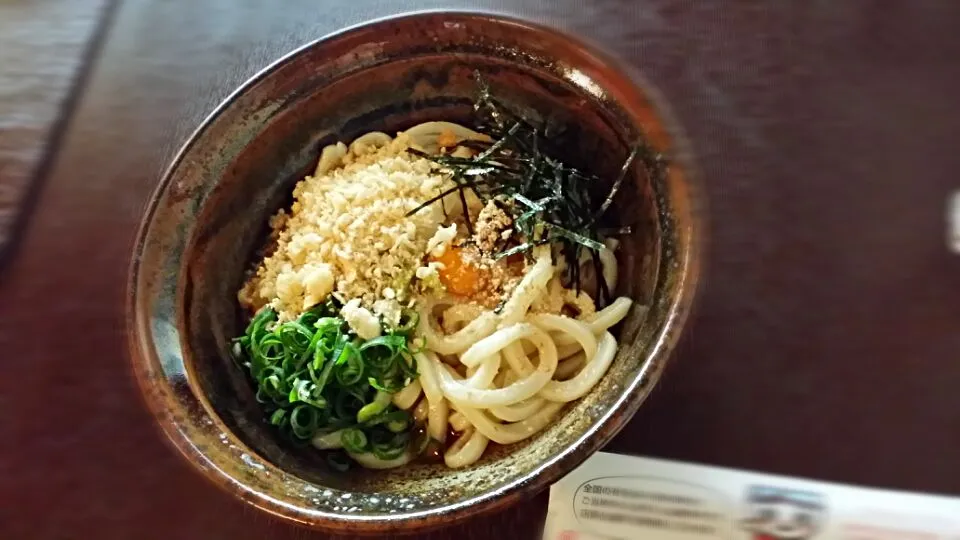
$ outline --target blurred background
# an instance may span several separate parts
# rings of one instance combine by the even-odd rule
[[[946,213],[952,195],[960,186],[960,3],[946,0],[900,1],[697,2],[692,0],[419,1],[399,0],[0,0],[0,370],[0,538],[313,538],[311,534],[274,521],[205,483],[164,444],[129,377],[122,302],[133,234],[163,166],[199,121],[236,86],[283,53],[344,26],[408,10],[447,7],[495,10],[558,26],[596,43],[645,75],[662,92],[689,136],[708,196],[710,235],[698,308],[664,378],[637,415],[606,450],[882,487],[960,496],[960,255],[951,251]],[[492,538],[508,529],[521,538],[535,536],[545,511],[545,495],[499,514],[482,518],[431,537]]]

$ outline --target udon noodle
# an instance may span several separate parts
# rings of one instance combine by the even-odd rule
[[[609,291],[617,290],[616,242],[608,238],[597,252],[599,272],[589,275],[591,258],[585,255],[575,261],[594,282],[575,287],[564,279],[569,261],[561,257],[557,243],[541,242],[521,256],[495,258],[484,252],[483,243],[511,248],[529,240],[510,235],[518,218],[497,210],[503,201],[484,204],[475,193],[449,193],[420,215],[411,212],[410,198],[417,202],[449,186],[449,179],[422,155],[442,154],[466,160],[480,153],[470,142],[490,144],[491,137],[457,124],[428,121],[393,137],[377,132],[365,134],[348,145],[339,143],[322,148],[314,173],[297,188],[293,213],[274,219],[274,249],[239,293],[241,302],[253,311],[272,309],[278,314],[277,324],[294,319],[310,307],[324,301],[335,301],[350,333],[369,342],[399,326],[400,312],[411,314],[410,347],[401,354],[416,376],[407,376],[395,391],[372,390],[377,396],[369,406],[407,411],[413,422],[439,447],[445,465],[462,468],[478,461],[491,442],[507,446],[542,432],[567,403],[583,397],[601,381],[613,362],[618,346],[612,330],[631,310],[631,299],[611,295],[606,306],[599,310],[594,300],[600,279]],[[347,448],[350,458],[366,468],[381,469],[404,465],[418,456],[412,443],[401,452],[383,456]],[[389,213],[376,205],[408,200],[398,206],[408,223],[378,222],[382,237],[357,239],[348,235],[350,226],[360,228]],[[323,450],[346,448],[346,427],[331,431],[320,429],[312,437],[313,446]],[[341,190],[336,182],[351,172],[375,188],[368,193],[340,201],[355,184],[352,176]],[[374,214],[343,218],[335,213],[372,204]],[[471,248],[487,260],[464,263]],[[391,186],[388,198],[375,189],[379,181]],[[323,209],[308,215],[308,202],[334,213],[328,217]],[[341,221],[349,221],[340,240],[335,232]],[[392,227],[405,231],[394,239]]]

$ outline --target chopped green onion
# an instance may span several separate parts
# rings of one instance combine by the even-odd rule
[[[363,431],[357,428],[349,428],[342,431],[341,436],[341,442],[346,450],[352,453],[361,453],[367,450],[368,441],[366,436]]]
[[[278,425],[276,426],[282,425],[288,411],[284,409],[278,409],[271,415],[270,422],[273,425]]]
[[[384,411],[391,402],[391,396],[389,393],[379,390],[374,400],[360,409],[357,414],[357,422],[362,424]]]
[[[340,444],[353,453],[374,451],[370,441],[377,442],[377,451],[382,455],[401,455],[406,449],[412,424],[408,412],[398,410],[392,403],[392,393],[404,387],[417,375],[411,349],[413,332],[418,322],[416,311],[405,313],[399,328],[374,339],[365,341],[355,336],[343,319],[337,316],[338,307],[328,303],[311,308],[293,321],[279,322],[276,312],[268,307],[255,314],[244,334],[232,341],[231,352],[238,364],[247,368],[256,386],[256,397],[271,425],[295,444],[305,444],[325,435],[337,434]],[[347,455],[341,452],[329,458],[332,469],[341,470]]]
[[[405,431],[409,427],[409,423],[405,420],[399,420],[395,421],[392,421],[385,423],[388,430],[394,433],[400,433]]]

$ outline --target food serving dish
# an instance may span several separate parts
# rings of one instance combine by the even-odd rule
[[[172,444],[208,478],[254,506],[297,523],[330,530],[375,533],[417,530],[451,523],[504,506],[542,490],[607,443],[632,416],[657,381],[687,317],[696,287],[703,214],[689,149],[661,97],[648,83],[585,43],[556,30],[510,17],[474,12],[425,12],[383,19],[341,31],[292,52],[253,77],[223,102],[196,130],[165,172],[141,224],[131,266],[128,295],[129,336],[134,371],[148,404]],[[567,406],[542,433],[513,445],[488,449],[479,463],[458,470],[420,463],[388,471],[334,470],[313,452],[284,443],[264,421],[248,379],[231,356],[231,339],[242,333],[245,320],[235,296],[254,253],[262,246],[268,217],[289,203],[291,187],[316,165],[318,149],[342,139],[348,141],[372,130],[394,133],[429,120],[468,122],[479,73],[517,110],[526,111],[563,132],[571,160],[582,168],[612,177],[638,140],[666,165],[657,175],[640,165],[628,174],[614,211],[630,219],[631,233],[621,239],[619,291],[633,299],[635,305],[617,330],[620,345],[609,371],[590,393]]]

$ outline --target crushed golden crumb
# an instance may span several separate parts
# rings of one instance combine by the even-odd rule
[[[238,295],[242,304],[254,310],[269,303],[277,311],[281,320],[290,320],[332,294],[343,302],[359,298],[358,306],[392,324],[399,322],[400,307],[431,240],[444,220],[443,211],[436,205],[407,217],[408,212],[443,187],[445,180],[430,161],[405,152],[409,144],[402,136],[383,143],[383,136],[353,143],[349,152],[330,153],[321,174],[306,177],[294,189],[294,202],[289,212],[280,212],[270,220],[274,248],[246,283]]]
[[[493,253],[509,236],[512,225],[512,219],[491,199],[482,209],[476,219],[474,238],[479,249],[485,253]]]

